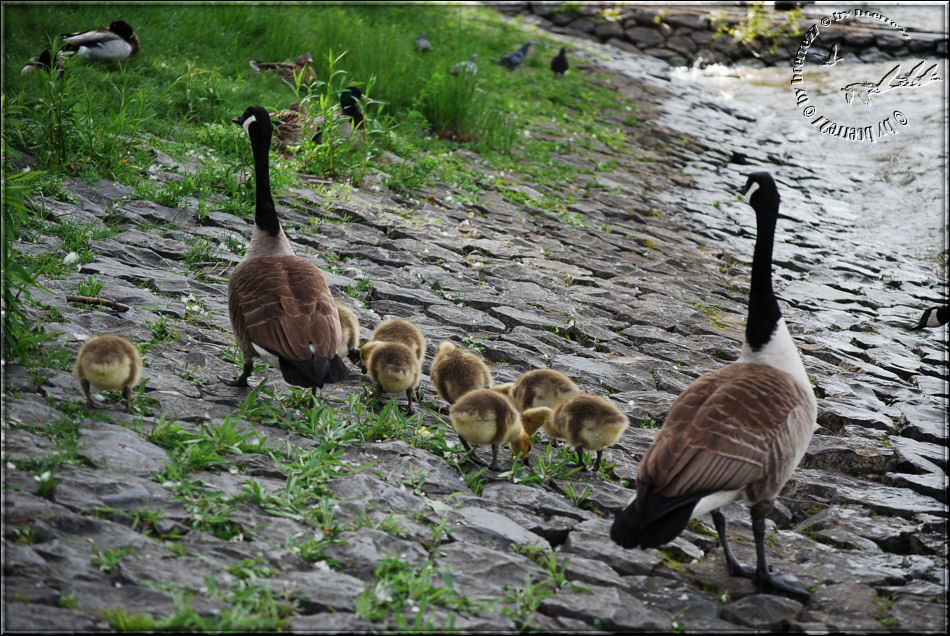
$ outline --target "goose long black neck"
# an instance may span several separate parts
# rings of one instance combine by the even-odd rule
[[[758,351],[769,341],[781,316],[781,312],[772,288],[772,259],[774,243],[774,237],[780,199],[773,180],[769,174],[762,173],[750,176],[750,182],[758,183],[759,187],[750,198],[750,202],[756,213],[757,225],[757,233],[752,266],[749,308],[746,330],[746,341],[753,351]]]
[[[270,123],[268,120],[266,133],[259,131],[255,134],[251,134],[252,147],[255,169],[256,191],[255,224],[261,229],[275,236],[280,232],[280,226],[272,196],[269,175],[269,151],[271,134],[270,129]]]

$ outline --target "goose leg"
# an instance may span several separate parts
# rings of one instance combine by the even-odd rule
[[[406,390],[406,394],[408,402],[405,412],[407,415],[411,415],[413,412],[413,406],[412,408],[413,401],[413,397],[412,388]]]
[[[587,471],[587,467],[585,463],[584,458],[583,446],[577,446],[575,450],[577,455],[579,467],[584,471]]]
[[[725,519],[719,509],[712,511],[711,515],[721,543],[723,547],[724,554],[729,571],[731,576],[741,576],[747,578],[755,578],[755,570],[748,566],[739,563],[735,557],[729,545],[726,533],[726,524]]]
[[[600,466],[603,452],[603,450],[598,450],[596,454],[596,458],[593,467],[593,471],[596,472],[598,471]]]
[[[466,442],[463,438],[459,437],[460,442],[465,449],[470,458],[470,460],[474,463],[481,465],[482,463],[475,455],[474,449]]]
[[[793,575],[782,573],[772,573],[768,567],[765,549],[765,518],[772,506],[769,502],[754,504],[751,509],[753,530],[756,548],[757,560],[757,565],[755,573],[755,579],[758,586],[766,589],[770,588],[785,594],[798,598],[806,600],[811,597],[808,591]]]
[[[131,404],[131,387],[127,386],[123,388],[123,395],[125,399],[126,403],[126,410],[125,408],[126,413],[132,413]]]
[[[490,467],[491,470],[498,470],[497,462],[498,448],[498,444],[491,444],[492,456],[492,461]]]
[[[236,379],[232,381],[226,381],[225,384],[234,387],[248,387],[247,379],[253,370],[253,359],[247,359],[244,364],[242,374]]]
[[[86,402],[87,408],[91,409],[94,408],[90,393],[90,382],[85,379],[81,379],[80,382],[86,398]]]

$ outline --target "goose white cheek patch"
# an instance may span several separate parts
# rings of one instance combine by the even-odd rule
[[[751,198],[755,192],[760,188],[759,183],[753,182],[746,193],[743,196],[746,203],[749,203]]]
[[[252,115],[246,119],[243,123],[242,126],[245,131],[249,133],[249,127],[252,123],[256,122],[256,115]]]

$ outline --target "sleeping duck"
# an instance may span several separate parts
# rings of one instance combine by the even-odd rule
[[[250,65],[255,71],[259,73],[263,70],[277,71],[280,77],[293,86],[297,86],[297,80],[303,73],[302,84],[308,86],[317,81],[316,73],[312,67],[313,61],[312,55],[307,51],[298,57],[296,61],[268,62],[261,62],[254,60],[250,60]]]
[[[119,19],[111,23],[109,27],[71,34],[61,35],[63,43],[59,56],[75,55],[79,57],[100,61],[121,61],[135,56],[139,50],[139,39],[129,24]],[[23,67],[21,74],[27,74],[38,68],[50,70],[52,59],[48,50],[33,58]],[[62,62],[57,58],[57,66],[62,68]]]

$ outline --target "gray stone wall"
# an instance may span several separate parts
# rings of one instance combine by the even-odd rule
[[[774,53],[767,53],[774,43],[760,40],[751,46],[736,42],[730,35],[717,36],[718,25],[725,23],[732,27],[741,23],[747,13],[745,8],[670,6],[619,6],[609,3],[577,3],[515,2],[496,5],[499,11],[516,14],[532,14],[542,21],[542,27],[548,30],[615,46],[628,51],[638,51],[664,60],[673,65],[684,65],[739,62],[759,66],[778,66],[791,64],[806,32],[814,24],[820,30],[820,48],[827,50],[837,43],[840,57],[852,56],[862,62],[875,62],[913,57],[945,57],[947,53],[947,38],[945,34],[906,29],[907,38],[896,28],[874,18],[851,18],[824,26],[816,9],[800,21],[802,35],[779,37]],[[619,9],[619,13],[606,20],[603,9]],[[784,21],[784,14],[769,10],[780,23]]]

